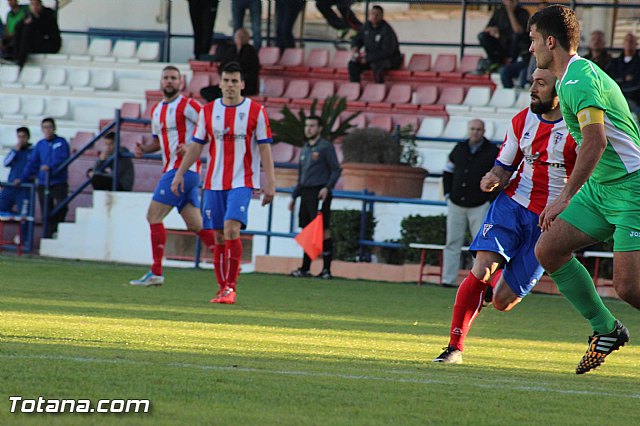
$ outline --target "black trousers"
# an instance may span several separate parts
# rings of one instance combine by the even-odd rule
[[[210,49],[219,0],[189,0],[189,12],[193,30],[194,46],[194,53],[196,60],[202,55],[207,55]]]
[[[293,27],[298,16],[303,9],[305,4],[304,0],[278,0],[275,5],[276,23],[276,46],[282,50],[286,48],[295,47],[295,40],[293,34]]]
[[[300,227],[306,227],[312,220],[316,218],[320,204],[320,200],[318,198],[319,191],[324,187],[318,186],[316,187],[312,187],[302,188],[300,194],[300,199],[299,222]],[[328,196],[322,204],[323,226],[324,229],[330,229],[331,213],[331,206],[332,196],[330,191]]]
[[[363,24],[358,19],[351,9],[351,6],[354,0],[316,0],[316,6],[326,20],[329,25],[338,30],[350,28],[358,31]],[[336,14],[332,7],[335,5],[340,13],[341,17]]]
[[[360,62],[351,60],[348,64],[349,77],[351,82],[360,82],[360,76],[363,71],[368,70],[372,70],[373,74],[373,79],[375,83],[384,83],[384,71],[391,69],[398,69],[401,64],[395,64],[388,60],[370,63],[366,62]]]
[[[68,184],[64,183],[65,184],[58,184],[50,186],[49,191],[49,198],[47,207],[48,213],[50,216],[47,222],[47,231],[43,238],[51,238],[57,231],[59,223],[64,221],[68,210],[66,206],[60,210],[57,214],[51,216],[51,212],[68,196]],[[45,186],[38,185],[37,189],[42,215],[42,220],[45,221]]]
[[[61,46],[59,41],[45,37],[37,26],[30,24],[27,25],[22,21],[16,25],[13,40],[14,46],[13,50],[14,58],[20,67],[25,64],[30,53],[56,53],[60,50]]]

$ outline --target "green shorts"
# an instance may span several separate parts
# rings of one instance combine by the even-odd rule
[[[567,208],[558,216],[583,232],[599,241],[605,241],[613,237],[614,245],[614,251],[623,252],[640,250],[640,172],[637,171],[627,176],[604,184],[589,179],[572,199]]]

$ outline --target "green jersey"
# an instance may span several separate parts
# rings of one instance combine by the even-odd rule
[[[640,169],[640,131],[630,112],[628,104],[617,83],[613,80],[594,63],[575,54],[571,59],[561,80],[556,82],[556,87],[560,102],[561,111],[568,129],[578,145],[581,145],[583,140],[577,114],[585,108],[592,107],[604,111],[604,123],[607,140],[607,146],[592,175],[595,181],[601,183],[621,178]]]

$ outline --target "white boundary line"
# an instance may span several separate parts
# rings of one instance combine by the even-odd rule
[[[361,380],[381,381],[395,383],[433,384],[452,385],[452,380],[391,377],[329,373],[291,370],[276,370],[228,366],[217,366],[182,363],[162,363],[167,367],[215,371],[247,373],[258,373],[285,376],[293,376],[325,378],[335,378],[354,381]],[[576,395],[589,395],[622,398],[640,399],[640,394],[634,394],[616,393],[569,389],[556,389],[543,385],[531,386],[510,385],[503,383],[499,387],[508,390]],[[0,358],[7,359],[28,359],[54,361],[67,361],[102,364],[157,365],[157,363],[118,359],[108,359],[84,357],[51,356],[47,355],[16,355],[0,354]],[[464,385],[472,387],[494,389],[497,383],[479,383],[470,381]],[[391,372],[397,374],[397,370]]]

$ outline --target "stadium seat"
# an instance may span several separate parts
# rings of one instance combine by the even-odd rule
[[[280,78],[265,78],[264,81],[265,81],[264,96],[267,98],[278,98],[283,96],[285,85],[284,79]]]
[[[126,148],[133,153],[137,144],[144,144],[143,134],[139,132],[120,131],[120,146]]]
[[[287,104],[293,99],[303,99],[307,97],[309,93],[310,88],[310,84],[308,80],[291,80],[288,85],[282,97],[267,97],[268,103],[271,104]]]
[[[383,103],[368,103],[368,109],[374,111],[387,111],[390,109],[399,105],[408,104],[411,100],[412,93],[411,86],[408,84],[397,83],[392,85]]]
[[[413,72],[413,76],[419,79],[422,78],[433,78],[437,76],[441,73],[446,73],[455,71],[457,64],[457,58],[455,54],[439,54],[436,59],[429,71],[417,71]]]
[[[206,72],[198,72],[194,73],[187,87],[186,91],[191,93],[194,96],[199,96],[200,90],[204,87],[211,85],[211,74]]]
[[[258,53],[259,59],[261,66],[263,72],[268,73],[273,70],[274,71],[281,71],[283,67],[277,65],[280,58],[280,52],[279,48],[275,47],[265,46],[260,49]]]
[[[64,37],[60,53],[66,55],[88,55],[88,45],[86,35],[81,37]],[[46,57],[50,58],[51,54]]]
[[[303,65],[304,59],[304,48],[285,48],[277,64],[279,66],[285,69],[289,67],[299,67]]]
[[[29,119],[38,120],[42,118],[44,113],[45,105],[44,99],[41,97],[24,97],[22,101],[21,113]]]
[[[389,78],[397,79],[406,79],[411,77],[414,72],[425,72],[430,70],[431,64],[431,54],[420,54],[414,53],[411,57],[405,69],[397,70],[392,70],[388,71]]]
[[[18,96],[5,96],[0,104],[0,114],[3,118],[7,118],[12,116],[22,118],[19,114],[21,109],[21,98]]]
[[[334,94],[335,88],[335,83],[330,80],[323,80],[315,83],[309,95],[306,99],[294,99],[291,104],[296,107],[306,108],[310,107],[314,99],[318,99],[317,107],[321,107],[325,99],[330,96]]]
[[[342,143],[334,143],[334,146],[336,153],[337,158],[339,163],[342,163],[344,158],[344,155],[342,147]]]
[[[279,142],[281,143],[276,143],[272,145],[271,150],[272,148],[272,156],[274,162],[287,163],[293,161],[293,157],[295,153],[294,146],[288,143]]]
[[[387,132],[392,132],[392,121],[391,116],[387,115],[380,114],[376,114],[369,120],[367,128],[379,128],[384,130]]]
[[[66,69],[62,68],[48,68],[45,73],[42,82],[47,88],[54,90],[64,90],[60,88],[65,85],[67,77],[67,73]],[[68,91],[68,86],[66,88]]]
[[[472,107],[480,107],[488,105],[491,98],[491,91],[489,87],[477,86],[469,88],[469,89],[463,103],[465,106]]]
[[[365,115],[361,113],[357,116],[351,120],[350,124],[356,127],[357,128],[365,128],[367,127],[367,123]],[[354,113],[353,111],[344,111],[339,116],[342,123],[344,123],[346,119]]]
[[[470,119],[469,117],[451,116],[449,120],[443,131],[442,136],[443,138],[452,139],[459,141],[465,139],[468,135],[468,122]]]
[[[70,108],[70,104],[69,99],[61,97],[50,97],[46,99],[45,107],[45,111],[44,115],[50,117],[58,119],[66,119],[69,115]]]
[[[18,78],[15,83],[7,84],[3,84],[3,86],[15,88],[21,88],[27,86],[27,85],[32,86],[35,88],[41,88],[40,84],[42,80],[44,73],[43,67],[35,66],[25,66],[20,73]]]
[[[122,118],[135,119],[139,119],[141,115],[141,105],[136,102],[126,102],[122,104],[120,113]]]
[[[445,123],[445,119],[440,117],[427,117],[423,118],[417,133],[416,136],[422,138],[437,138],[441,137],[444,130]]]
[[[75,69],[70,69],[67,82],[72,86],[73,90],[90,90],[93,89],[89,87],[90,79],[91,78],[89,69],[83,68],[79,68]]]
[[[336,50],[332,59],[328,67],[314,69],[313,73],[319,76],[325,76],[328,74],[338,74],[342,76],[348,75],[348,69],[347,71],[348,64],[351,58],[351,51],[346,51]]]
[[[158,61],[160,58],[160,44],[157,42],[142,41],[139,45],[136,52],[135,57],[141,61],[151,62],[154,61]]]
[[[445,81],[450,80],[459,80],[472,71],[476,70],[479,61],[483,57],[479,55],[464,55],[461,59],[459,67],[455,70],[451,72],[443,72],[438,75]]]
[[[492,97],[488,104],[493,107],[498,108],[513,108],[516,102],[517,94],[516,90],[512,88],[497,88],[494,92]]]
[[[520,110],[530,106],[531,98],[530,93],[526,90],[522,90],[518,95],[516,102],[514,106],[516,108]]]
[[[113,70],[109,69],[98,69],[91,72],[90,86],[98,90],[109,90],[114,89],[115,83],[115,74]]]
[[[310,52],[304,65],[311,69],[327,67],[329,63],[330,56],[328,50],[323,48],[313,48]]]
[[[90,56],[94,58],[103,57],[108,57],[111,53],[112,46],[112,42],[110,39],[102,38],[94,38],[90,43],[87,52]]]
[[[119,60],[124,59],[131,59],[135,58],[136,50],[136,42],[132,40],[117,40],[113,48],[112,54],[115,58]]]
[[[359,83],[353,82],[346,82],[341,84],[338,88],[337,92],[337,96],[346,98],[347,102],[355,101],[360,97],[361,91],[361,87]]]
[[[441,105],[449,105],[447,104],[457,105],[462,104],[464,97],[465,92],[463,87],[455,86],[447,86],[442,89],[439,97],[436,104]]]
[[[357,101],[348,102],[347,109],[353,109],[362,110],[368,105],[372,103],[379,103],[383,101],[385,97],[386,93],[386,88],[385,84],[377,84],[373,83],[365,86],[365,87],[360,97]]]
[[[419,117],[414,115],[406,115],[402,116],[397,116],[393,118],[393,122],[394,128],[399,125],[401,130],[402,129],[410,126],[411,132],[415,133],[418,129],[419,123]]]
[[[511,120],[502,119],[504,120],[495,120],[494,131],[492,135],[484,134],[489,140],[503,142],[505,137],[508,130],[511,125]]]
[[[75,136],[71,138],[70,143],[71,152],[74,153],[78,151],[86,145],[90,141],[95,137],[94,133],[86,131],[78,131]],[[97,147],[95,146],[90,150],[97,151]]]
[[[17,82],[19,76],[20,70],[18,66],[4,64],[0,66],[0,84],[4,86],[10,84]]]

